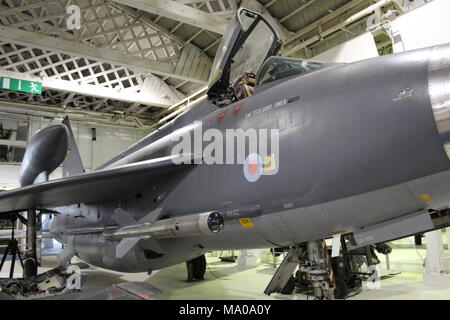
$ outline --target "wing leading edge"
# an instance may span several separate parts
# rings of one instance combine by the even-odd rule
[[[178,163],[189,163],[194,159],[193,155],[182,155],[178,156],[171,156],[144,161],[113,168],[100,170],[88,173],[81,174],[15,189],[0,193],[0,213],[25,210],[33,208],[47,208],[56,207],[80,203],[87,203],[111,199],[123,194],[126,191],[132,190],[152,180],[157,179],[163,176],[169,175],[191,166],[187,164],[175,165],[174,160]]]

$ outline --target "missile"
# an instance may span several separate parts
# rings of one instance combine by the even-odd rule
[[[108,240],[115,241],[119,241],[116,247],[116,257],[121,258],[131,250],[140,240],[147,239],[158,239],[208,235],[213,235],[218,233],[223,229],[224,223],[224,218],[219,212],[213,211],[176,217],[150,222],[145,222],[139,223],[126,212],[118,207],[114,214],[117,221],[121,227],[111,230],[103,231],[103,236]]]
[[[125,238],[154,239],[172,238],[207,235],[213,235],[218,233],[223,229],[224,223],[224,219],[220,213],[214,211],[210,212],[207,212],[182,216],[150,222],[135,224],[121,227],[114,230],[108,230],[102,233],[107,240],[118,241]]]

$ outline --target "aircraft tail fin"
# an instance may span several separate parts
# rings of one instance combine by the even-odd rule
[[[71,127],[70,122],[68,117],[66,116],[62,123],[68,128],[69,134],[69,151],[67,156],[65,160],[62,165],[62,171],[63,177],[66,177],[74,175],[81,174],[85,172],[84,168],[74,136]]]

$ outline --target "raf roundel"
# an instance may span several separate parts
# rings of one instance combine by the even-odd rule
[[[244,163],[243,168],[244,175],[246,179],[250,182],[255,182],[259,179],[263,172],[263,163],[262,159],[260,155],[256,153],[251,153],[253,154],[249,154]]]

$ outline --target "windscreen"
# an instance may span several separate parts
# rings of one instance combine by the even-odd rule
[[[318,70],[323,68],[327,65],[321,62],[313,61],[302,59],[298,59],[278,57],[272,57],[266,61],[266,62],[258,75],[257,86],[274,81],[285,78],[295,75],[300,75],[310,73]]]

